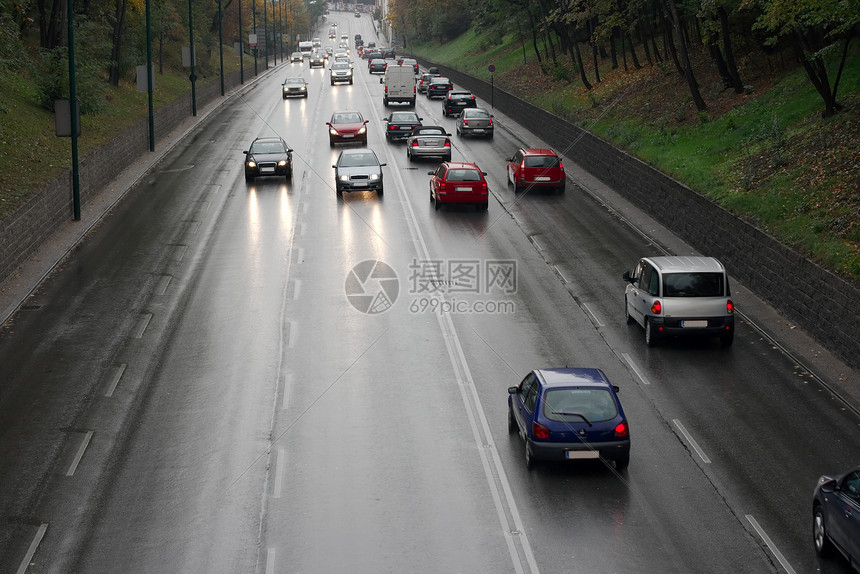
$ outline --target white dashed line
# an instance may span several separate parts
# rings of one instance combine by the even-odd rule
[[[705,464],[710,464],[711,461],[683,425],[678,419],[673,419],[673,422],[678,429],[683,435]]]
[[[649,381],[639,369],[630,356],[626,353],[622,353],[622,356],[643,384],[650,385]]]
[[[127,367],[127,364],[121,363],[117,368],[107,390],[105,394],[106,397],[111,397],[117,386]]]
[[[94,432],[89,430],[85,435],[80,446],[76,455],[71,465],[67,471],[65,476],[73,476],[89,444],[93,436]]]
[[[137,327],[132,336],[132,338],[139,339],[143,336],[153,316],[151,313],[147,313],[140,316],[138,322]]]
[[[796,574],[796,572],[785,557],[777,548],[774,543],[752,515],[745,515],[747,519],[777,559],[788,574]]]
[[[24,574],[30,565],[30,563],[38,547],[46,532],[48,527],[48,523],[42,523],[39,527],[35,536],[29,547],[27,552],[24,558],[20,564],[16,574]]]

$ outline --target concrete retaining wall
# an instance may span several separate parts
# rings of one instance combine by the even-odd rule
[[[447,67],[419,60],[422,66],[435,66],[455,83],[468,89],[485,101],[492,101],[494,107],[517,121],[558,150],[565,150],[565,155],[651,216],[701,253],[718,257],[735,277],[792,322],[800,326],[849,365],[860,367],[860,292],[854,285],[817,265],[757,228],[743,221],[693,190],[588,132],[551,113],[536,107],[483,81]]]

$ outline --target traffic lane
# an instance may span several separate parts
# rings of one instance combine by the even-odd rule
[[[589,320],[609,338],[619,325],[618,317],[623,315],[623,286],[618,269],[625,269],[642,254],[659,253],[648,240],[616,219],[615,214],[592,201],[590,197],[571,199],[570,191],[564,196],[543,192],[530,192],[519,197],[506,185],[492,186],[513,213],[546,262],[566,284],[575,301],[587,312]],[[713,342],[693,341],[685,344],[702,351],[695,356],[689,353],[666,361],[662,369],[676,383],[662,399],[670,404],[682,396],[701,406],[700,394],[691,389],[691,380],[708,387],[714,382],[713,373],[721,373],[726,356],[740,360],[737,375],[740,380],[750,380],[750,386],[761,388],[757,381],[763,377],[772,382],[777,372],[777,383],[759,400],[733,396],[724,410],[716,409],[718,421],[732,420],[737,408],[743,408],[746,400],[762,409],[753,408],[764,434],[770,433],[770,411],[785,411],[784,404],[806,404],[805,396],[793,401],[780,391],[786,385],[796,385],[798,368],[752,330],[746,335],[746,325],[739,324],[739,340],[755,338],[759,345],[748,353],[738,353],[739,343],[732,350],[714,349]],[[842,409],[821,386],[814,384],[806,387],[819,398],[821,409],[815,408],[805,416],[832,420],[818,433],[809,433],[810,440],[803,448],[814,461],[805,472],[797,473],[793,490],[795,502],[790,510],[776,500],[765,509],[757,503],[738,503],[738,512],[757,514],[780,548],[796,548],[802,550],[791,560],[804,564],[817,560],[809,553],[808,528],[809,491],[822,468],[851,466],[842,459],[853,456],[837,440],[827,445],[823,458],[817,446],[821,436],[838,436],[840,424]],[[646,380],[652,377],[647,358],[661,351],[644,349],[641,340],[641,330],[633,326],[620,331],[629,337],[622,342],[612,339],[611,344],[631,357],[634,365],[645,365]],[[778,498],[766,473],[756,473],[762,484],[756,485],[752,496],[737,495],[738,501]],[[674,411],[678,421],[695,421],[699,416],[702,406]],[[787,453],[781,460],[774,460],[771,467],[781,474],[794,453]],[[774,435],[789,436],[795,423],[788,417]],[[752,429],[736,428],[734,445],[744,443]],[[761,457],[749,456],[746,460],[746,468],[761,466]],[[760,356],[769,356],[769,363],[762,369]],[[735,477],[748,474],[734,465]],[[786,541],[778,534],[784,532],[793,533]],[[846,428],[856,430],[856,423],[849,421]],[[593,217],[592,213],[604,213],[605,217]],[[726,479],[727,485],[740,482]],[[618,292],[618,298],[606,294]],[[620,285],[613,290],[612,283]]]
[[[512,484],[531,544],[539,558],[541,570],[569,571],[572,551],[581,560],[605,565],[611,559],[615,568],[623,569],[630,555],[640,571],[678,570],[679,563],[690,567],[706,554],[728,570],[763,571],[768,567],[764,553],[753,542],[698,470],[674,434],[666,430],[665,421],[651,410],[647,400],[627,413],[633,421],[646,420],[656,429],[647,440],[653,458],[662,461],[655,471],[645,478],[640,492],[660,492],[657,510],[640,501],[630,513],[632,526],[612,536],[620,527],[607,524],[605,498],[589,499],[580,502],[581,521],[566,528],[571,501],[565,499],[570,485],[550,486],[516,488],[534,479],[522,470],[522,449],[520,440],[512,440],[508,451],[502,450],[499,429],[506,435],[506,388],[517,383],[528,370],[541,366],[578,365],[616,365],[618,358],[591,326],[590,321],[575,304],[554,273],[509,216],[478,213],[468,207],[433,211],[419,188],[424,176],[412,170],[403,170],[405,199],[411,202],[431,253],[440,261],[516,261],[519,284],[510,298],[515,305],[515,313],[464,313],[455,317],[480,394]],[[605,543],[572,544],[569,538],[575,527],[578,535],[587,523]],[[704,508],[714,525],[708,532],[687,533],[690,524],[697,524]],[[670,466],[690,469],[675,482],[663,475],[662,469]],[[448,294],[447,298],[471,303],[487,295]],[[721,548],[733,548],[730,558],[713,551],[715,533]],[[674,448],[675,454],[670,465],[663,466],[666,451]],[[622,538],[626,552],[618,553],[614,545]],[[490,294],[488,298],[501,304],[499,294]],[[620,493],[612,491],[608,498],[616,500]],[[622,366],[623,379],[630,377]],[[639,460],[634,446],[633,461]]]
[[[532,202],[542,215],[521,212],[522,202],[516,205],[517,216],[526,229],[553,229],[542,238],[546,260],[560,270],[578,304],[587,310],[597,328],[605,324],[606,337],[644,373],[661,403],[671,408],[672,420],[677,419],[697,437],[704,449],[725,463],[708,467],[723,471],[717,480],[732,496],[739,513],[755,516],[792,562],[811,567],[818,562],[810,552],[808,529],[810,492],[818,476],[830,468],[848,468],[857,453],[844,447],[857,439],[858,421],[831,394],[741,319],[734,347],[722,350],[714,340],[666,340],[653,350],[644,346],[641,327],[623,324],[623,295],[618,299],[605,296],[614,279],[612,269],[621,269],[624,249],[616,250],[619,235],[599,232],[603,225],[590,224],[581,216],[583,201],[576,210],[566,210],[563,200]],[[661,253],[629,233],[634,245],[640,242],[643,255]],[[746,469],[764,467],[774,471],[751,474]],[[805,431],[796,438],[797,421],[804,421]],[[773,489],[774,473],[780,476],[781,489]],[[568,216],[568,225],[557,224],[564,219],[560,214]],[[601,267],[597,262],[617,262]],[[615,291],[622,294],[623,281]],[[571,251],[571,243],[581,247]],[[594,241],[603,234],[605,241]]]

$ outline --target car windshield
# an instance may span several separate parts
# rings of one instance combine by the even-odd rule
[[[440,126],[428,126],[413,131],[414,134],[422,135],[446,135],[445,129]]]
[[[723,295],[723,273],[699,272],[689,272],[687,273],[672,273],[664,274],[664,296],[669,297],[719,297]]]
[[[450,99],[459,99],[457,100],[469,99],[471,98],[471,94],[465,93],[450,93],[449,96]]]
[[[550,420],[561,422],[572,422],[584,420],[591,423],[609,420],[617,416],[618,412],[616,404],[608,389],[602,388],[558,388],[547,390],[544,397],[543,406],[543,414]]]
[[[263,142],[254,142],[249,152],[259,154],[265,154],[284,153],[284,147],[279,141],[267,141]]]
[[[463,181],[474,182],[481,181],[480,173],[474,169],[448,169],[446,180],[451,181]]]
[[[349,69],[349,64],[346,62],[334,62],[336,63],[332,64],[332,69],[338,70],[345,69]]]
[[[285,82],[287,84],[293,84],[304,85],[305,83],[304,79],[300,78],[287,78]]]
[[[345,124],[360,123],[363,121],[361,115],[356,112],[348,113],[339,113],[334,115],[331,123],[338,124]]]
[[[339,164],[342,167],[378,166],[378,161],[374,153],[368,152],[360,152],[358,153],[343,154],[340,159]]]
[[[524,163],[525,167],[549,168],[557,166],[559,162],[558,158],[554,156],[524,156]]]
[[[466,118],[489,118],[489,113],[484,110],[465,110],[463,117]]]
[[[399,113],[392,113],[389,121],[392,122],[413,123],[418,122],[418,118],[416,114],[409,112],[401,112]]]

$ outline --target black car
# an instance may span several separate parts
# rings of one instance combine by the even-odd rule
[[[315,52],[310,55],[309,61],[309,67],[312,68],[316,67],[320,67],[324,68],[326,59],[325,55],[319,52]]]
[[[375,58],[368,61],[368,69],[370,73],[385,73],[387,66],[387,62],[380,58]]]
[[[288,77],[282,85],[282,95],[283,99],[287,99],[289,97],[302,97],[307,98],[308,96],[307,81],[302,77]]]
[[[344,191],[356,191],[375,190],[379,196],[383,195],[383,179],[382,168],[386,163],[380,163],[374,151],[366,148],[342,150],[336,164],[332,165],[335,171],[335,186],[336,194],[340,197]]]
[[[421,122],[423,118],[419,117],[415,112],[409,111],[394,111],[384,120],[388,125],[386,129],[386,139],[390,141],[409,137],[413,130],[423,125]]]
[[[443,101],[443,115],[448,116],[452,115],[455,116],[459,115],[462,110],[466,108],[474,108],[478,106],[474,95],[467,91],[458,91],[450,90],[447,94]]]
[[[819,555],[826,556],[836,549],[848,559],[849,563],[857,567],[860,563],[860,465],[838,476],[823,476],[819,478],[813,496],[813,540],[815,549]]]
[[[432,99],[438,97],[446,97],[449,91],[453,89],[453,86],[449,78],[439,76],[431,78],[426,90],[426,94],[429,99]]]
[[[396,52],[394,48],[382,48],[381,53],[382,51],[382,57],[385,59],[396,59]]]
[[[292,151],[281,137],[267,137],[265,138],[258,138],[253,141],[249,149],[243,152],[245,154],[244,171],[246,181],[252,181],[259,176],[285,176],[287,180],[291,180],[293,171]]]

